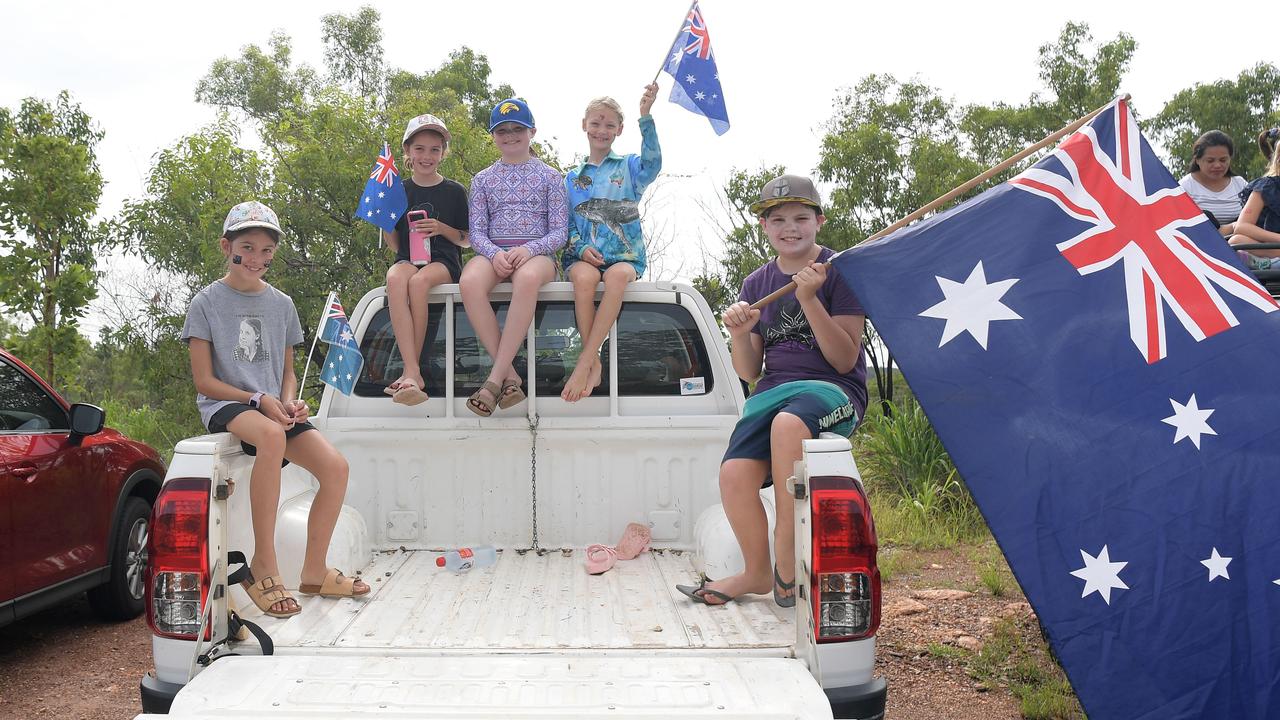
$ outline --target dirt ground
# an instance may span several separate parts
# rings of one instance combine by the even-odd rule
[[[20,719],[50,717],[72,720],[118,720],[132,717],[141,711],[138,686],[141,675],[150,668],[150,632],[143,618],[123,623],[105,623],[97,619],[83,597],[0,629],[0,718]]]
[[[888,720],[997,720],[1020,717],[1017,702],[1005,687],[987,687],[969,678],[960,664],[929,652],[930,643],[959,646],[980,642],[995,618],[1028,612],[1015,585],[1000,599],[977,587],[975,565],[960,551],[944,551],[913,556],[910,568],[898,570],[884,586],[884,615],[878,635],[877,674],[889,679]],[[74,720],[122,720],[141,712],[137,682],[150,667],[150,634],[143,619],[118,624],[100,623],[82,598],[0,630],[0,718],[58,717]],[[952,600],[927,591],[967,589],[973,593]]]

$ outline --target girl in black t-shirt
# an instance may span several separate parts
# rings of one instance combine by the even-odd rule
[[[428,400],[423,373],[428,312],[428,292],[436,285],[458,282],[461,272],[461,247],[468,247],[468,198],[463,186],[442,176],[438,169],[447,152],[450,135],[443,122],[433,115],[423,114],[408,122],[402,145],[411,176],[403,182],[409,206],[397,223],[395,233],[383,233],[388,245],[396,251],[396,261],[386,274],[386,290],[391,321],[403,364],[402,375],[384,389],[398,404],[415,405]],[[429,238],[430,262],[415,258],[410,251],[411,235]]]

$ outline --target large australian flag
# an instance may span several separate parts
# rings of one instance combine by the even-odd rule
[[[718,135],[725,134],[730,126],[710,37],[709,32],[696,0],[690,8],[683,25],[672,46],[663,69],[675,80],[668,100],[707,118]]]
[[[1280,314],[1275,301],[1248,274],[1213,227],[1152,153],[1126,103],[1118,101],[1031,169],[953,210],[841,254],[833,263],[858,294],[970,488],[1092,720],[1257,719],[1280,717],[1280,394],[1269,371],[1280,366]]]

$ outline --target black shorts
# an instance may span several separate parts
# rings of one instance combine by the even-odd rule
[[[262,412],[249,405],[241,403],[232,403],[216,411],[210,419],[208,429],[212,433],[229,432],[228,427],[229,423],[242,413],[251,411]],[[286,441],[310,430],[317,430],[309,421],[297,424],[285,431]],[[243,452],[249,456],[256,456],[256,447],[242,440],[241,445]],[[285,458],[281,467],[287,466],[290,462]]]
[[[452,283],[459,283],[462,269],[457,259],[447,255],[443,255],[437,258],[434,255],[430,264],[436,264],[443,265],[447,270],[450,276]],[[402,258],[398,256],[395,265],[403,263],[407,264],[411,264],[410,260],[406,257]],[[425,266],[417,266],[420,268]]]

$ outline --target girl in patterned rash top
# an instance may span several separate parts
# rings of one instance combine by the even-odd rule
[[[477,336],[494,362],[486,382],[466,401],[469,409],[481,416],[488,416],[497,408],[507,409],[526,399],[521,380],[512,363],[533,318],[538,290],[557,275],[553,256],[567,241],[568,210],[563,175],[531,155],[530,142],[536,131],[533,117],[525,101],[513,97],[497,104],[491,113],[490,132],[502,158],[476,175],[471,184],[469,219],[472,245],[477,254],[464,268],[460,282],[464,308]],[[504,327],[500,329],[490,298],[491,289],[504,280],[512,283],[512,294]]]

